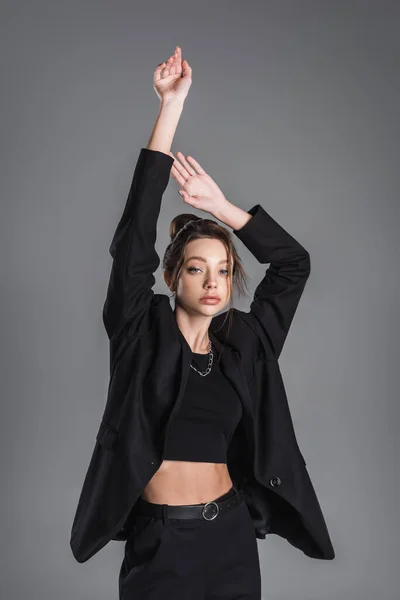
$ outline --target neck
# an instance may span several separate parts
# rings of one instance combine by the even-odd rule
[[[202,348],[196,348],[192,349],[192,352],[199,353],[205,353],[203,354],[209,353],[209,341],[208,341],[206,346],[204,346],[204,344]]]
[[[208,330],[212,319],[212,317],[196,316],[188,315],[187,312],[178,305],[176,305],[174,311],[175,318],[178,326],[187,343],[193,352],[198,353],[208,353],[210,338]]]

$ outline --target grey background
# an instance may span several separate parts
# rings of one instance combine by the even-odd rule
[[[335,561],[313,561],[274,534],[259,542],[264,600],[394,600],[399,597],[398,480],[399,397],[397,388],[399,279],[398,274],[399,186],[399,2],[341,2],[149,2],[139,7],[132,2],[2,2],[0,49],[1,73],[2,301],[2,416],[1,420],[2,512],[1,594],[3,598],[117,599],[117,580],[124,544],[113,541],[82,566],[75,561],[69,547],[70,528],[106,398],[108,379],[108,341],[100,318],[111,266],[108,248],[125,201],[140,148],[147,145],[159,106],[152,84],[153,70],[180,45],[193,70],[193,82],[172,148],[194,156],[220,186],[229,200],[246,210],[259,203],[309,250],[313,268],[280,361],[298,439],[323,510],[337,555]],[[188,208],[177,193],[178,186],[172,176],[163,200],[156,247],[161,256],[168,241],[168,226],[172,217]],[[252,293],[265,270],[237,239],[236,244],[251,278]],[[155,291],[168,293],[159,268]],[[247,309],[249,301],[242,299],[237,307]]]

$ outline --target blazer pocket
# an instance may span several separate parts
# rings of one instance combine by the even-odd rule
[[[119,437],[119,432],[112,426],[108,423],[102,419],[99,430],[96,436],[97,442],[103,447],[108,449],[112,448],[117,441]]]

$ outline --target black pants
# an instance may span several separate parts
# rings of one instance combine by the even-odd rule
[[[169,598],[176,600],[261,600],[261,579],[258,548],[253,524],[246,503],[241,498],[241,502],[224,513],[218,514],[213,520],[168,518],[139,515],[135,517],[130,534],[125,545],[125,554],[119,574],[119,600],[165,600]],[[234,485],[230,491],[214,500],[223,500],[238,492]]]

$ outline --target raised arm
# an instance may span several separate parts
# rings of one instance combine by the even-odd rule
[[[310,271],[310,258],[308,252],[267,213],[261,205],[256,205],[247,212],[228,201],[216,183],[197,161],[192,157],[179,154],[170,172],[182,187],[181,191],[185,202],[211,214],[233,229],[234,234],[241,240],[260,263],[270,263],[270,267],[257,287],[248,313],[234,309],[245,323],[245,328],[239,340],[241,348],[247,356],[250,362],[258,356],[258,348],[261,343],[267,358],[278,358],[280,354]],[[223,313],[214,318],[217,325],[222,318]]]
[[[265,275],[256,288],[249,312],[237,311],[261,341],[267,358],[279,358],[300,299],[310,272],[310,256],[306,249],[298,242],[258,204],[251,208],[247,213],[227,201],[215,216],[232,228],[234,233],[250,251],[260,263],[271,263]]]
[[[175,53],[165,62],[157,66],[154,73],[154,88],[160,100],[159,112],[149,140],[147,148],[141,148],[124,210],[113,237],[109,250],[113,260],[107,294],[103,309],[103,322],[110,339],[136,332],[142,316],[149,306],[154,294],[152,288],[155,282],[154,273],[158,268],[160,261],[155,249],[157,222],[160,211],[162,197],[168,183],[171,169],[174,159],[169,153],[178,122],[183,109],[184,101],[191,82],[191,70],[186,60],[181,62],[181,50],[177,47]]]

